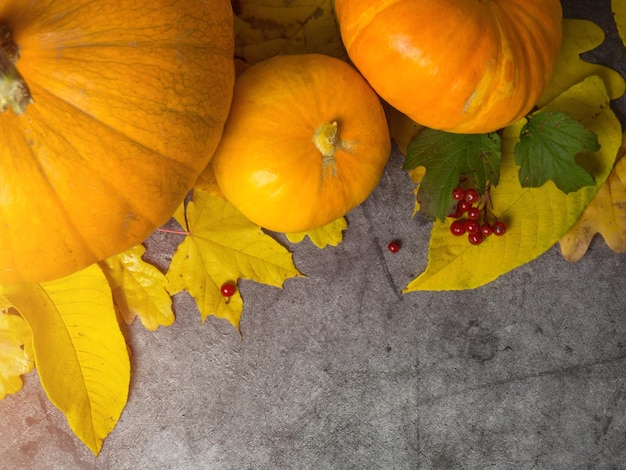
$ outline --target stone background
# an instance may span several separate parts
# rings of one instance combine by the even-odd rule
[[[203,326],[194,304],[185,295],[176,297],[177,321],[173,326],[149,333],[137,322],[127,332],[132,349],[133,378],[128,405],[97,460],[71,433],[63,415],[49,403],[34,372],[26,377],[23,391],[0,402],[0,469],[395,469],[626,469],[626,255],[612,253],[598,237],[586,256],[574,265],[563,260],[557,247],[485,287],[465,292],[422,292],[402,295],[398,292],[425,267],[430,225],[420,217],[412,218],[412,185],[401,168],[401,156],[394,152],[378,190],[348,216],[350,226],[340,247],[319,250],[307,242],[292,247],[297,267],[309,277],[289,280],[283,290],[242,281],[245,309],[241,325],[243,340],[228,323],[210,317]],[[626,51],[617,38],[608,0],[563,0],[565,16],[593,19],[607,31],[607,43],[585,57],[626,72]],[[166,236],[152,238],[150,248],[164,259],[171,247]],[[400,239],[404,247],[395,255],[384,249],[391,239]],[[622,122],[626,122],[626,105],[623,99],[613,104]]]

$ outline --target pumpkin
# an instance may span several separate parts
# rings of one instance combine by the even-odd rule
[[[234,81],[232,9],[228,0],[98,0],[7,0],[0,3],[0,103],[6,110],[0,117],[0,284],[43,281],[62,277],[142,242],[154,229],[168,220],[207,164],[218,143],[228,114]]]
[[[388,0],[384,1],[336,0],[335,7],[342,38],[351,60],[380,96],[395,108],[426,127],[457,133],[486,133],[500,129],[518,120],[531,110],[551,80],[554,65],[560,50],[562,27],[562,13],[560,0]]]
[[[354,68],[338,59],[318,54],[275,56],[253,65],[236,79],[232,105],[222,139],[212,160],[216,180],[225,197],[249,219],[262,227],[279,232],[301,232],[328,224],[362,203],[378,184],[390,153],[390,139],[384,111],[377,95]]]

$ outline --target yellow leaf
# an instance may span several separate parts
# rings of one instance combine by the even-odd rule
[[[195,183],[194,188],[211,194],[218,197],[225,198],[222,192],[217,183],[212,163],[209,163],[205,169],[200,175]]]
[[[563,41],[560,55],[555,66],[555,73],[551,83],[538,102],[537,106],[544,106],[566,90],[590,76],[596,75],[602,78],[606,86],[610,99],[616,99],[623,95],[626,88],[626,84],[622,76],[614,70],[608,67],[584,61],[580,58],[580,54],[594,49],[603,43],[605,38],[605,33],[600,27],[588,20],[566,19],[563,24]]]
[[[347,229],[347,221],[344,216],[326,225],[312,230],[302,232],[285,234],[288,240],[293,243],[299,243],[303,241],[306,236],[308,236],[313,244],[319,248],[322,249],[329,245],[332,246],[337,246],[343,240],[343,231]]]
[[[2,294],[2,286],[0,286],[0,311],[2,311],[6,310],[12,306],[12,305]]]
[[[130,379],[130,366],[127,348],[117,320],[107,279],[97,265],[93,265],[66,278],[39,284],[25,284],[4,286],[4,294],[27,321],[32,330],[35,360],[42,386],[51,402],[64,413],[72,430],[96,456],[101,449],[103,441],[114,427],[126,403]]]
[[[99,263],[111,286],[114,301],[118,311],[127,324],[131,324],[138,315],[145,328],[154,331],[160,326],[170,326],[175,319],[172,307],[172,300],[166,289],[167,279],[156,267],[143,261],[142,257],[146,250],[141,244],[127,251],[104,260]]]
[[[612,10],[614,15],[617,28],[620,36],[625,47],[626,45],[626,2],[623,0],[612,0]]]
[[[414,137],[420,133],[425,127],[415,122],[405,115],[388,104],[387,103],[383,103],[389,129],[391,138],[393,139],[402,155],[406,157],[408,145]]]
[[[451,220],[434,223],[429,249],[429,259],[427,269],[406,287],[405,292],[417,290],[454,290],[474,288],[485,284],[513,269],[532,260],[553,246],[575,222],[608,176],[614,163],[621,141],[621,125],[609,107],[609,99],[603,81],[598,77],[592,77],[573,87],[547,106],[545,110],[566,112],[597,134],[602,147],[600,151],[585,155],[580,163],[592,170],[596,180],[596,186],[588,186],[574,193],[564,194],[550,181],[540,188],[522,188],[519,183],[518,169],[514,161],[513,149],[518,140],[523,121],[519,122],[504,131],[500,184],[491,191],[495,215],[507,224],[507,233],[501,237],[491,236],[479,246],[471,246],[465,237],[454,237],[449,230]]]
[[[600,233],[609,247],[617,253],[626,251],[626,157],[626,132],[623,137],[623,145],[620,152],[619,158],[607,180],[603,185],[575,224],[560,241],[561,251],[565,259],[571,262],[575,262],[581,259],[587,251],[592,239],[596,233]]]
[[[235,15],[235,56],[250,64],[255,63],[280,54],[320,53],[344,59],[347,57],[340,35],[331,0],[241,0],[236,2]]]
[[[15,393],[22,388],[22,382],[21,375],[27,374],[33,369],[32,346],[32,334],[29,325],[21,316],[6,312],[0,311],[0,399],[3,399],[6,395]]]
[[[173,295],[186,289],[196,300],[203,320],[212,315],[228,320],[237,329],[244,305],[238,290],[233,297],[225,298],[221,295],[220,288],[226,282],[235,282],[239,279],[249,279],[281,288],[287,278],[301,275],[293,264],[291,253],[262,231],[260,227],[251,222],[229,203],[223,199],[197,189],[193,194],[193,200],[188,203],[186,215],[190,233],[180,245],[174,255],[166,275],[169,281],[168,291]]]

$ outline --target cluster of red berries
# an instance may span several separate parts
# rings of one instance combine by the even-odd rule
[[[485,238],[493,234],[497,236],[503,235],[506,231],[506,226],[503,221],[497,220],[492,216],[487,207],[489,202],[489,191],[482,197],[475,188],[464,189],[462,186],[458,186],[452,190],[452,197],[456,204],[455,209],[449,217],[456,219],[450,226],[451,233],[456,236],[461,236],[467,234],[469,242],[473,245],[478,245],[483,242]]]

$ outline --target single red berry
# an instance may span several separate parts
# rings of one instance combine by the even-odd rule
[[[477,207],[471,207],[467,212],[467,217],[471,220],[478,220],[480,217],[481,212],[479,208]]]
[[[469,233],[468,235],[468,239],[471,245],[479,245],[483,240],[483,235],[479,232],[475,233]]]
[[[486,237],[492,234],[493,232],[491,225],[487,224],[483,224],[480,228],[480,233],[485,237]]]
[[[472,188],[471,188],[466,191],[465,192],[464,200],[472,204],[476,202],[480,199],[480,195],[476,189]]]
[[[456,219],[462,216],[463,214],[463,212],[459,209],[458,204],[456,204],[453,209],[451,213],[449,213],[447,217],[451,218]]]
[[[480,229],[478,222],[474,220],[465,220],[464,223],[464,228],[467,233],[474,234],[479,232],[479,227]]]
[[[465,197],[465,191],[462,187],[457,187],[453,189],[452,194],[452,198],[456,201],[460,201],[464,199]]]
[[[465,200],[462,200],[458,202],[457,208],[463,213],[468,211],[472,206],[473,205],[469,202]]]
[[[395,241],[393,241],[388,244],[387,249],[392,253],[397,253],[400,249],[401,246],[400,246],[399,242]]]
[[[228,298],[232,297],[235,294],[236,290],[236,286],[234,283],[230,282],[226,282],[221,286],[220,291],[222,296]]]
[[[451,223],[450,229],[451,233],[456,236],[460,236],[464,234],[465,232],[465,226],[464,221],[460,220],[457,220]]]
[[[498,236],[500,236],[504,235],[506,231],[506,227],[505,223],[501,221],[496,221],[492,226],[493,233]]]

